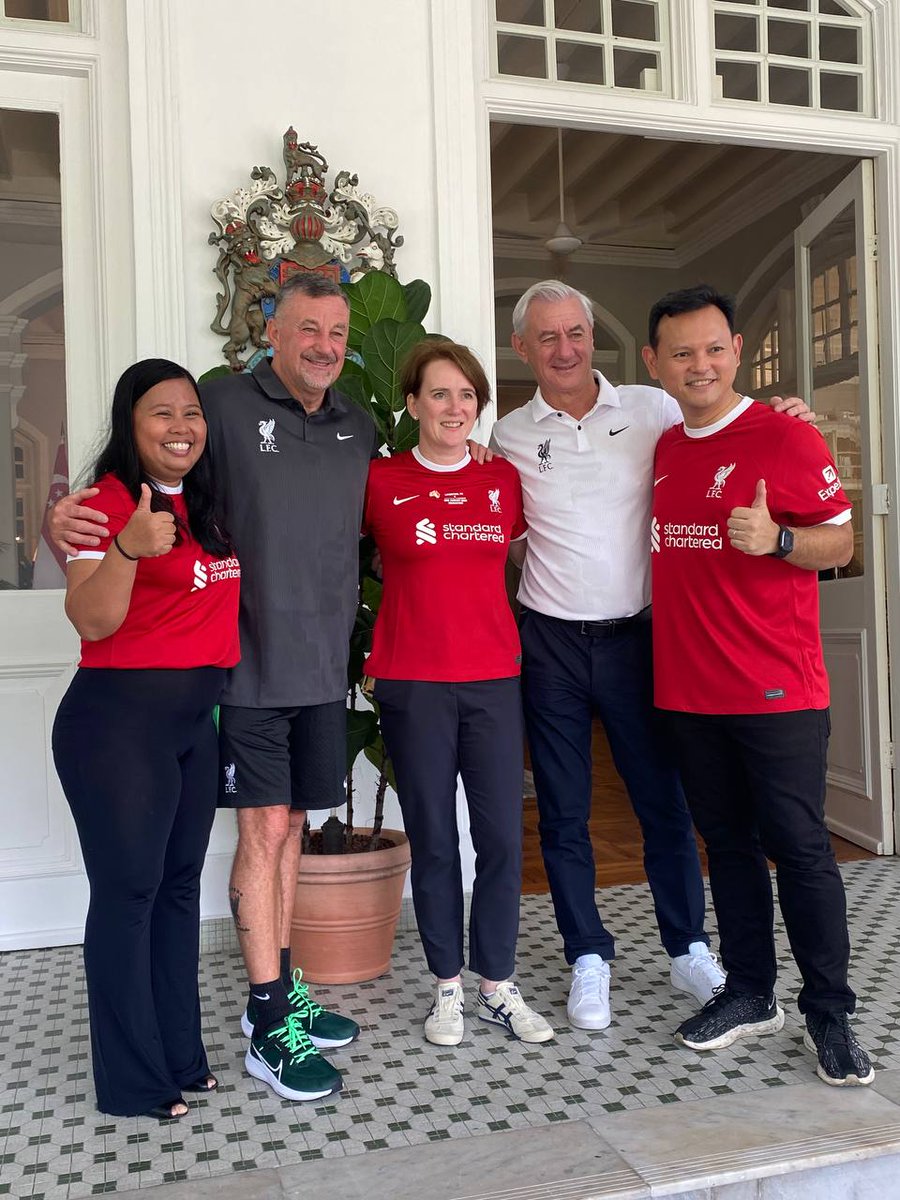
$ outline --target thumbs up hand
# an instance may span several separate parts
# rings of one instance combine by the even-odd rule
[[[765,479],[761,479],[757,482],[754,498],[750,507],[734,507],[727,522],[728,534],[732,547],[749,555],[760,556],[769,554],[776,550],[778,545],[779,527],[772,519],[769,512]]]
[[[120,534],[119,539],[124,552],[136,558],[153,557],[161,556],[169,552],[174,544],[176,532],[175,519],[172,513],[161,511],[151,512],[151,488],[146,484],[141,484],[141,495],[134,513]]]

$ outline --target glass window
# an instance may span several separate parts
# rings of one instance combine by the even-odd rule
[[[779,334],[778,320],[776,319],[762,338],[757,351],[752,360],[752,377],[754,394],[778,385],[780,377]]]
[[[861,5],[847,0],[711,0],[714,22],[716,93],[722,99],[871,114],[874,104],[871,83],[869,17]]]
[[[59,152],[59,118],[54,114],[0,108],[0,144],[4,152],[4,170],[0,178],[0,366],[0,589],[64,587],[64,560],[41,535],[48,502],[68,489],[66,438],[66,407]]]
[[[70,24],[71,17],[69,0],[2,0],[2,15],[11,20],[24,20]]]
[[[666,40],[669,0],[546,0],[494,0],[497,70],[500,75],[569,82],[601,87],[663,92],[668,88],[669,56]]]

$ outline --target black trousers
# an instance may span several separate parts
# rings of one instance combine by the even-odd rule
[[[204,1075],[209,1069],[201,1038],[198,978],[200,876],[216,806],[218,755],[212,711],[224,683],[225,672],[214,667],[189,670],[79,669],[59,708],[53,730],[53,750],[56,767],[76,823],[90,886],[90,903],[85,927],[84,958],[88,993],[93,1065],[98,1109],[114,1115],[138,1115],[178,1095],[180,1088]]]
[[[541,848],[566,959],[570,964],[583,954],[596,953],[609,960],[615,956],[614,938],[601,919],[595,898],[596,874],[589,826],[592,798],[592,719],[598,713],[606,732],[616,768],[624,783],[643,834],[644,860],[662,943],[670,956],[684,955],[692,942],[707,942],[703,882],[693,827],[677,772],[666,748],[653,702],[651,623],[647,618],[604,628],[598,623],[566,621],[523,609],[519,623],[523,652],[523,704],[540,818]]]
[[[856,999],[847,982],[849,951],[845,892],[824,821],[825,773],[830,722],[827,709],[755,715],[703,715],[669,712],[665,714],[693,819],[707,846],[710,884],[719,926],[721,953],[731,989],[766,996],[774,990],[776,972],[773,895],[767,857],[775,863],[779,902],[791,947],[804,982],[798,1000],[800,1011],[853,1012]]]
[[[476,857],[469,930],[469,968],[488,980],[505,980],[514,973],[521,886],[522,848],[523,734],[518,678],[458,683],[378,680],[375,689],[384,740],[395,769],[400,804],[411,849],[411,881],[417,921],[429,968],[439,978],[453,978],[463,967],[463,894],[456,809],[457,776],[461,775],[467,799],[472,840]]]

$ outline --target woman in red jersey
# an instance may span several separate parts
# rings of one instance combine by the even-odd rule
[[[543,1042],[554,1036],[548,1023],[527,1006],[513,980],[521,882],[523,743],[519,685],[520,649],[517,630],[505,593],[504,570],[510,542],[525,533],[520,483],[515,467],[500,458],[479,466],[470,460],[466,442],[490,395],[484,372],[471,350],[451,342],[427,340],[415,347],[404,366],[402,384],[409,412],[420,424],[418,448],[370,464],[364,520],[380,551],[385,585],[366,670],[373,676],[383,735],[395,769],[400,803],[412,854],[412,889],[418,924],[430,970],[436,975],[435,997],[423,1029],[428,1042],[456,1046],[463,1038],[463,897],[456,811],[457,775],[464,783],[476,863],[469,930],[469,968],[480,976],[476,1015],[527,1042]]]
[[[114,394],[110,436],[96,463],[93,506],[107,515],[110,538],[107,550],[82,550],[68,565],[66,612],[83,640],[80,667],[60,706],[52,732],[55,763],[77,827],[91,890],[83,944],[98,1109],[109,1114],[177,1119],[189,1113],[181,1092],[215,1089],[201,1038],[198,978],[200,876],[216,805],[218,757],[213,712],[226,672],[239,658],[237,619],[240,568],[216,513],[204,418],[196,383],[186,370],[164,359],[139,361],[122,375]]]

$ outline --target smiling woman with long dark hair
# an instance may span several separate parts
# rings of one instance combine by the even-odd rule
[[[238,661],[237,611],[240,569],[217,514],[204,417],[196,382],[185,369],[164,359],[149,359],[128,368],[115,389],[109,438],[95,465],[93,506],[107,516],[110,538],[106,550],[85,549],[68,562],[66,612],[83,640],[80,667],[60,706],[53,731],[53,757],[77,827],[91,889],[84,944],[97,1105],[107,1114],[177,1119],[189,1113],[181,1092],[215,1089],[201,1038],[198,982],[199,882],[217,797],[217,744],[212,715],[228,668]]]

